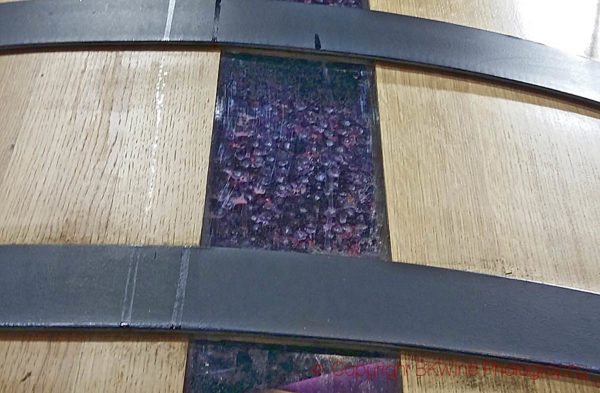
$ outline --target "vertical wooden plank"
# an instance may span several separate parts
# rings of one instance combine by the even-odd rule
[[[600,190],[600,160],[596,152],[600,146],[600,112],[572,105],[552,98],[468,79],[405,68],[380,66],[377,71],[385,175],[393,259],[540,281],[600,292],[600,268],[596,262],[600,251],[600,208],[596,196]],[[558,1],[415,1],[373,0],[372,8],[468,25],[532,39],[581,55],[598,56],[593,48],[597,32],[598,4],[596,0],[569,4]],[[473,363],[475,358],[414,353],[403,353],[402,362],[408,372],[403,375],[404,392],[581,391],[598,391],[598,381],[543,376],[537,379],[497,375],[453,376],[417,375],[418,360],[430,364]]]
[[[6,135],[17,134],[11,158],[5,170],[0,196],[3,202],[0,206],[0,243],[91,243],[196,244],[200,236],[206,178],[218,55],[199,52],[100,52],[87,52],[15,55],[1,60],[27,68],[29,64],[40,64],[34,75],[3,67],[1,81],[24,80],[25,89],[13,92],[15,101],[23,104],[14,112],[5,107],[0,116],[10,126]]]
[[[600,251],[600,207],[596,197],[600,191],[600,158],[596,152],[600,149],[600,113],[578,108],[550,99],[508,89],[446,76],[380,67],[377,75],[382,131],[384,164],[393,256],[395,260],[529,279],[600,292],[600,270],[596,261]]]
[[[107,51],[11,54],[0,56],[0,100],[0,153],[0,243],[116,243],[190,245],[199,245],[219,58],[218,52]],[[143,337],[116,337],[62,334],[41,336],[2,334],[0,338],[0,392],[73,392],[80,391],[175,392],[182,391],[187,350],[186,337],[164,342]]]
[[[3,335],[0,345],[0,391],[13,393],[28,392],[155,392],[167,393],[182,391],[185,368],[187,342],[181,339],[165,341],[165,337],[130,337],[110,335],[76,334],[56,334],[18,335]]]
[[[544,370],[531,366],[526,369],[522,367],[520,371],[509,368],[518,365],[514,363],[491,362],[485,363],[485,360],[471,357],[452,355],[450,356],[416,352],[403,354],[402,360],[405,371],[403,378],[403,392],[452,393],[517,392],[580,392],[584,393],[598,392],[600,385],[600,381],[597,377],[581,372],[576,373],[572,370],[569,374],[563,370],[558,371],[554,369]],[[471,366],[471,375],[468,374],[468,366]]]

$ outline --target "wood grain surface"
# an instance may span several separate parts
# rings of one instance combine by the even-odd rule
[[[4,150],[10,152],[0,161],[3,178],[0,193],[0,243],[101,243],[140,244],[197,244],[200,237],[218,63],[218,54],[201,52],[98,52],[35,53],[0,57],[0,82],[9,84],[1,98],[10,104],[0,112],[0,124],[8,125],[2,137],[9,139]]]
[[[393,259],[540,281],[600,292],[600,267],[597,262],[600,254],[600,165],[600,113],[571,106],[551,99],[509,89],[447,76],[379,67],[377,75],[382,132],[384,165],[390,222]]]
[[[100,243],[198,245],[200,238],[219,56],[217,52],[105,51],[68,52],[0,55],[0,125],[0,243]],[[187,337],[170,340],[135,336],[77,335],[63,333],[54,335],[0,334],[0,392],[182,392],[187,350]]]
[[[600,204],[597,197],[600,189],[600,112],[548,97],[473,80],[407,68],[377,66],[377,81],[392,254],[394,260],[535,280],[600,292]],[[598,58],[598,27],[599,1],[570,2],[526,0],[513,1],[475,0],[463,1],[371,0],[371,8],[467,25],[522,37],[551,45],[575,54]],[[429,364],[472,363],[477,359],[406,352],[401,361],[410,371],[403,376],[404,392],[549,392],[600,391],[600,384],[596,381],[549,377],[531,378],[477,374],[473,377],[418,375],[415,371],[419,361]]]
[[[0,343],[0,391],[13,393],[28,392],[154,392],[169,393],[182,391],[186,359],[187,341],[180,339],[167,339],[163,336],[131,336],[103,334],[50,333],[46,334],[4,334]]]

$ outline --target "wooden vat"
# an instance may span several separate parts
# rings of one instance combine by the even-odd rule
[[[600,251],[600,119],[598,111],[549,97],[478,81],[414,69],[378,65],[377,81],[392,259],[540,281],[600,292],[600,268],[596,262]],[[0,56],[0,182],[0,242],[5,243],[116,243],[198,245],[200,237],[219,60],[219,53],[202,51],[94,51],[13,54]],[[0,391],[13,392],[115,391],[174,392],[182,390],[187,346],[186,337],[58,333],[22,334],[0,334]],[[558,1],[411,1],[371,0],[371,8],[452,22],[532,39],[579,54],[600,59],[598,0],[569,4]],[[403,376],[404,392],[598,391],[597,383],[566,378],[456,377],[417,377],[414,372]],[[433,362],[468,362],[468,358],[402,352],[402,362],[416,368],[415,357]]]

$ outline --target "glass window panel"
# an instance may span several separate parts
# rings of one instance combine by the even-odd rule
[[[339,253],[347,255],[377,254],[380,247],[373,158],[374,110],[371,97],[373,78],[372,68],[362,65],[342,64],[262,56],[225,54],[222,59],[219,81],[208,198],[208,244],[215,246],[252,247],[280,250]]]
[[[215,393],[267,392],[328,393],[391,393],[400,392],[401,377],[402,369],[398,360],[390,357],[381,357],[373,354],[339,353],[328,351],[314,351],[290,347],[270,345],[259,345],[243,343],[215,343],[199,341],[191,345],[189,353],[185,392],[190,393],[210,392]]]

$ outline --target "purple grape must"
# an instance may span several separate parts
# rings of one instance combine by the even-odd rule
[[[344,351],[340,353],[325,349],[313,350],[275,345],[260,345],[250,343],[197,341],[190,343],[184,392],[189,393],[213,392],[218,393],[264,393],[276,391],[307,393],[358,393],[362,392],[381,393],[395,393],[401,391],[399,380],[406,373],[397,359],[392,356],[384,357],[378,354]]]
[[[333,253],[349,255],[377,255],[380,249],[378,217],[376,205],[373,157],[373,109],[371,99],[374,68],[367,66],[259,56],[223,54],[219,78],[211,166],[207,197],[208,219],[207,243],[214,246],[249,247],[306,252]],[[356,8],[362,8],[363,0],[291,0],[298,2]]]
[[[379,245],[375,192],[370,102],[369,97],[373,77],[371,69],[361,65],[339,64],[246,55],[225,55],[222,60],[218,91],[209,192],[209,243],[214,246],[249,247],[310,252],[340,253],[348,255],[377,254]]]

